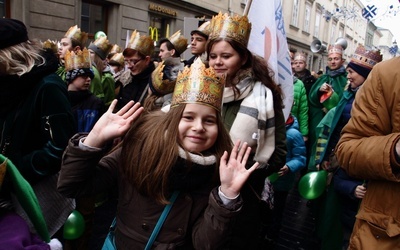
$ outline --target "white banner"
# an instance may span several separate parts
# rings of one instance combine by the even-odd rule
[[[274,72],[274,79],[282,88],[284,95],[284,102],[285,108],[283,109],[286,120],[290,112],[293,102],[293,80],[290,57],[287,43],[284,22],[282,12],[282,7],[281,0],[255,0],[247,2],[251,4],[248,14],[249,21],[252,23],[252,29],[248,46],[249,50],[258,55],[262,56],[267,60],[270,67]]]

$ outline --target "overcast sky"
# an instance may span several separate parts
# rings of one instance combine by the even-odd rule
[[[399,28],[400,20],[400,0],[360,0],[366,6],[371,5],[369,6],[375,5],[377,8],[377,13],[376,17],[373,22],[377,26],[383,28],[389,29],[392,33],[398,44],[400,44],[400,26]],[[388,8],[392,5],[393,7],[392,9]]]

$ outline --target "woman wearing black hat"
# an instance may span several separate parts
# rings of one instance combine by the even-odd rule
[[[40,43],[29,40],[26,27],[23,23],[17,20],[0,18],[0,84],[1,88],[0,95],[0,152],[14,163],[23,176],[33,186],[41,204],[48,228],[51,236],[61,228],[73,208],[73,201],[65,199],[56,192],[57,174],[60,168],[61,158],[63,151],[67,144],[68,140],[74,133],[74,120],[72,115],[66,86],[58,75],[54,73],[58,66],[58,60],[53,52],[43,50]],[[11,203],[8,187],[4,182],[0,194],[0,214],[15,205]],[[39,196],[36,190],[39,186],[44,187],[45,195]]]

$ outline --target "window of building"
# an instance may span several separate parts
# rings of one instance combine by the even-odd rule
[[[310,30],[310,25],[311,9],[311,4],[307,2],[305,8],[305,16],[304,27],[304,31],[309,32]]]
[[[321,19],[322,14],[321,11],[317,11],[316,13],[315,20],[314,32],[313,36],[317,38],[319,38],[320,25]]]
[[[299,0],[293,0],[293,5],[292,14],[291,25],[295,26],[296,28],[298,25],[299,8]]]
[[[332,25],[330,37],[330,43],[333,44],[334,44],[336,39],[335,38],[337,24],[336,23],[332,23]]]
[[[0,18],[10,17],[9,12],[10,0],[0,0]]]
[[[82,2],[81,13],[81,29],[89,34],[89,39],[93,39],[96,32],[101,31],[105,32],[107,35],[107,9],[106,5],[93,1],[89,2]]]

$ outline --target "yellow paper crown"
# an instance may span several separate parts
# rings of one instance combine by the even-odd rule
[[[110,52],[113,46],[105,36],[99,36],[94,42],[90,44],[88,48],[92,50],[97,54],[101,57],[100,58],[104,60]]]
[[[83,46],[84,46],[88,38],[88,34],[84,32],[82,32],[80,28],[79,29],[77,25],[70,27],[68,31],[66,33],[64,37],[76,40],[77,41]]]
[[[58,49],[58,43],[57,41],[53,41],[49,39],[47,40],[43,42],[42,41],[42,45],[43,49],[49,49],[51,50],[55,53],[57,53]]]
[[[363,45],[359,45],[356,49],[355,53],[352,55],[351,62],[370,69],[378,63],[382,61],[382,55],[379,50],[366,50],[364,46]]]
[[[336,53],[337,54],[341,54],[342,56],[343,52],[343,47],[340,45],[337,44],[333,45],[329,45],[328,50],[328,54],[332,54]]]
[[[248,42],[251,30],[251,24],[246,16],[240,16],[238,15],[230,16],[226,13],[224,14],[220,13],[212,18],[210,26],[212,30],[209,39],[222,38],[230,38],[240,43],[246,47]]]
[[[91,64],[90,55],[89,51],[85,48],[83,50],[79,50],[75,53],[74,51],[70,52],[71,51],[67,51],[65,55],[65,68],[66,72],[70,71],[70,70],[86,68],[91,68]]]
[[[127,48],[128,48],[136,50],[142,54],[146,56],[150,56],[153,54],[154,50],[154,42],[149,36],[143,35],[141,37],[140,33],[135,30],[134,30],[130,38]]]
[[[119,45],[115,44],[114,44],[110,52],[110,54],[121,53],[122,53],[123,50],[122,49]]]
[[[117,63],[121,66],[125,65],[124,58],[123,54],[121,53],[117,53],[113,55],[110,60],[110,65],[112,61],[116,62]]]
[[[210,34],[211,30],[210,21],[205,21],[207,22],[202,23],[197,29],[192,31],[191,34],[192,35],[194,34],[192,33],[199,32],[203,34],[208,37]]]
[[[198,103],[210,106],[219,111],[221,110],[222,100],[225,81],[225,77],[219,78],[213,68],[206,68],[200,58],[197,58],[189,69],[187,66],[183,71],[179,73],[177,79],[173,94],[171,106],[172,108],[182,103]]]
[[[300,60],[306,62],[306,58],[307,58],[306,54],[302,52],[297,52],[294,57],[295,62],[296,60]]]
[[[188,45],[188,41],[185,37],[181,35],[181,31],[180,30],[176,32],[169,38],[169,40],[173,45],[179,54],[181,54],[187,49]]]
[[[177,70],[176,69],[180,71],[183,70],[183,64],[179,58],[170,57],[165,60],[159,63],[155,70],[151,73],[151,80],[150,87],[154,94],[161,96],[168,94],[173,92],[177,78],[177,74],[171,71]],[[166,74],[165,70],[169,70],[168,74]]]

